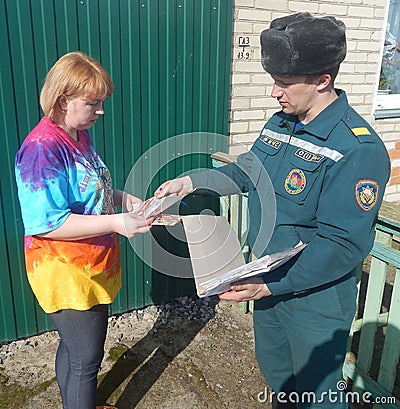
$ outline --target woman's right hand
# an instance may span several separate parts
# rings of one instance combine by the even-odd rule
[[[127,213],[114,214],[118,219],[116,226],[115,232],[128,238],[128,239],[138,234],[145,233],[149,231],[151,227],[151,223],[154,221],[154,217],[146,219],[142,216],[140,216],[135,214]]]
[[[142,216],[129,213],[119,213],[108,215],[88,215],[70,214],[64,223],[58,228],[42,234],[39,236],[61,240],[79,240],[99,236],[106,234],[117,233],[126,237],[130,238],[137,234],[145,233],[149,231],[154,220],[154,217],[146,219]]]
[[[194,191],[191,178],[188,176],[184,176],[184,177],[173,179],[165,182],[155,191],[154,196],[159,199],[169,195],[173,195],[174,194],[180,196],[184,196],[189,194]]]

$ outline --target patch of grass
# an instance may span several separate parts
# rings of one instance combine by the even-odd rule
[[[10,384],[5,383],[0,383],[0,409],[21,409],[28,403],[36,396],[44,392],[56,381],[55,377],[29,389],[17,384],[12,383]]]
[[[129,351],[129,349],[126,345],[122,344],[116,344],[110,348],[107,358],[107,360],[113,361],[114,362],[118,360],[120,358],[127,352]]]
[[[190,373],[192,374],[193,378],[195,381],[197,386],[201,386],[203,390],[204,389],[209,389],[204,375],[200,369],[196,366],[192,366],[190,369]]]
[[[134,375],[142,363],[142,360],[132,355],[129,348],[123,344],[115,344],[110,349],[108,353],[107,360],[113,362],[113,367],[108,371],[98,376],[98,384],[97,399],[99,405],[110,404],[115,404],[124,391],[126,386]]]
[[[213,351],[217,350],[217,346],[213,343],[207,343],[204,347],[209,350],[212,351]]]

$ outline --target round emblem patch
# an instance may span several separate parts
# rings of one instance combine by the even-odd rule
[[[294,169],[289,172],[289,173],[285,180],[285,190],[290,194],[297,194],[301,193],[304,189],[306,185],[306,177],[303,171],[299,169]]]
[[[361,180],[356,183],[355,189],[355,195],[357,203],[364,211],[368,211],[372,209],[375,205],[377,203],[379,187],[376,181],[370,180]]]

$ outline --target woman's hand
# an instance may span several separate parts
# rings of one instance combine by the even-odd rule
[[[154,221],[154,217],[146,219],[142,216],[129,213],[120,213],[108,215],[88,215],[70,214],[64,223],[59,227],[46,233],[40,234],[39,236],[55,239],[64,240],[79,240],[107,234],[117,233],[126,237],[130,238],[138,234],[148,232],[151,228],[150,224]]]
[[[155,191],[154,196],[159,199],[166,196],[174,194],[180,196],[184,196],[194,191],[192,182],[189,176],[185,176],[180,178],[170,180],[165,182]]]
[[[115,232],[128,238],[128,239],[138,234],[145,233],[149,231],[151,227],[151,223],[154,221],[154,217],[146,219],[142,216],[134,214],[128,213],[121,213],[121,214],[112,215],[116,217],[116,223]]]

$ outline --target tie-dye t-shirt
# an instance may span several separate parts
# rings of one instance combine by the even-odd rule
[[[48,313],[67,308],[85,310],[95,305],[112,303],[121,286],[121,273],[118,234],[110,234],[75,241],[57,240],[41,237],[37,235],[56,229],[62,225],[71,213],[90,215],[110,214],[114,213],[111,176],[109,171],[95,151],[89,138],[87,131],[79,131],[79,142],[74,140],[51,120],[44,117],[26,138],[16,156],[15,169],[18,193],[25,232],[25,256],[28,279],[34,293],[43,309]]]

